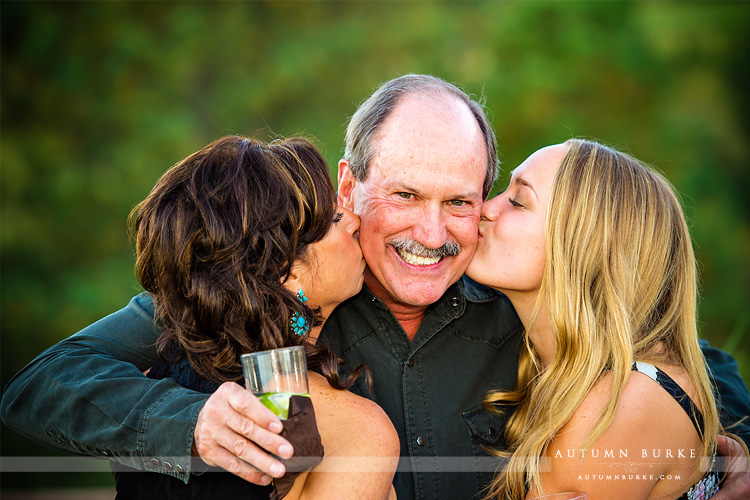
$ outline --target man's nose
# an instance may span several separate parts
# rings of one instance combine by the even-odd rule
[[[424,246],[432,249],[436,249],[442,246],[447,240],[446,217],[441,207],[429,206],[425,206],[418,214],[418,220],[414,221],[413,232],[412,237]]]

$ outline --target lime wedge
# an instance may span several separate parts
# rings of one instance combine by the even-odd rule
[[[287,392],[280,392],[278,393],[264,393],[257,396],[263,404],[277,415],[280,419],[285,420],[288,418],[289,402],[292,395],[296,395],[309,397],[309,394],[295,394]]]

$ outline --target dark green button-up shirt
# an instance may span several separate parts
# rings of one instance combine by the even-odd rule
[[[447,290],[443,297],[428,308],[413,341],[409,339],[391,311],[367,289],[337,308],[324,327],[321,339],[344,359],[346,368],[352,369],[362,362],[369,367],[373,375],[372,395],[363,386],[354,386],[354,391],[377,402],[390,417],[400,437],[402,458],[395,480],[398,499],[467,499],[473,497],[488,484],[498,464],[496,459],[489,457],[484,447],[500,448],[504,445],[502,437],[506,418],[488,413],[482,407],[482,401],[488,391],[501,388],[510,389],[515,386],[522,326],[508,299],[494,291],[464,278]]]

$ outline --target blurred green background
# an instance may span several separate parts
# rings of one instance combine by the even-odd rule
[[[749,135],[750,123],[750,4],[742,2],[582,2],[570,1],[450,2],[4,2],[0,4],[2,46],[0,79],[1,257],[1,384],[43,349],[125,304],[139,289],[133,274],[134,251],[126,233],[125,216],[169,166],[223,134],[236,133],[265,137],[303,133],[316,137],[333,171],[342,151],[346,120],[380,82],[408,72],[437,74],[477,96],[484,96],[498,138],[505,171],[495,190],[505,187],[508,172],[538,147],[579,136],[596,138],[627,151],[663,171],[682,194],[702,272],[701,335],[736,356],[746,381],[750,380],[750,195]],[[107,474],[46,474],[45,479],[2,476],[3,487],[112,484]],[[3,427],[1,456],[52,454]]]

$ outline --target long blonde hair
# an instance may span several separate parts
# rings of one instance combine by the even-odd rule
[[[703,457],[712,454],[719,425],[714,396],[697,335],[697,280],[696,263],[687,225],[676,193],[666,179],[636,159],[595,142],[573,139],[556,175],[550,197],[546,226],[546,258],[541,286],[531,324],[542,306],[546,306],[557,344],[554,360],[543,371],[528,339],[519,367],[519,382],[515,391],[490,393],[484,403],[498,412],[509,403],[516,406],[506,430],[510,461],[492,483],[488,496],[506,498],[523,498],[531,486],[541,490],[540,459],[551,440],[581,404],[596,382],[607,372],[612,376],[612,394],[584,443],[586,450],[608,428],[615,414],[619,397],[630,373],[633,361],[645,359],[682,366],[695,387],[704,422]]]

